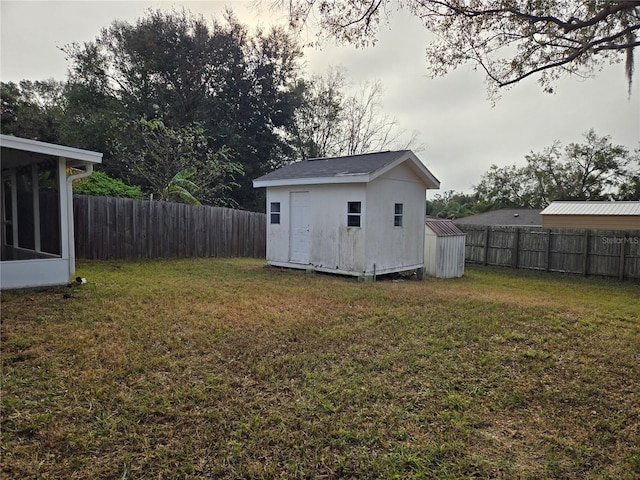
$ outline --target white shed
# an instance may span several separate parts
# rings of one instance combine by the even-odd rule
[[[85,177],[92,173],[93,165],[102,161],[102,154],[85,150],[4,135],[0,135],[1,161],[1,176],[0,191],[2,223],[1,236],[1,255],[0,288],[6,289],[67,284],[75,271],[72,183],[74,179]]]
[[[429,275],[438,278],[457,278],[462,277],[464,273],[465,255],[465,233],[450,220],[431,218],[425,219],[425,272]]]
[[[413,270],[417,270],[421,278],[424,264],[424,220],[426,200],[426,189],[439,189],[439,182],[412,151],[405,150],[329,158],[311,159],[290,164],[254,180],[254,187],[267,187],[267,260],[270,265],[357,276],[362,279],[371,280],[377,275]]]

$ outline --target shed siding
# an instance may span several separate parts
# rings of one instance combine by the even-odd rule
[[[425,230],[425,273],[436,278],[458,278],[464,276],[465,248],[465,235],[438,236],[427,227]]]
[[[545,228],[561,228],[605,230],[636,230],[640,229],[640,217],[628,215],[559,215],[542,215],[542,226]]]
[[[465,244],[465,236],[453,236],[449,237],[439,237],[439,247],[440,249],[438,261],[438,278],[458,278],[464,276]]]
[[[267,189],[267,210],[273,202],[280,202],[280,224],[271,224],[269,220],[267,226],[267,261],[273,263],[289,263],[290,255],[290,193],[305,191],[309,193],[310,235],[310,246],[309,265],[328,269],[360,272],[364,271],[364,242],[366,226],[365,217],[367,209],[366,202],[366,189],[364,184],[336,184],[332,185],[315,185],[296,187],[272,187]],[[347,202],[362,201],[361,227],[347,227]]]
[[[424,263],[424,220],[426,204],[424,183],[419,182],[408,166],[402,164],[371,182],[367,192],[367,213],[366,274],[383,273],[402,270],[405,266],[408,270]],[[394,205],[403,204],[402,227],[394,227]]]
[[[422,268],[424,261],[424,242],[425,186],[406,164],[401,164],[368,183],[346,183],[267,187],[267,211],[269,215],[272,202],[280,202],[280,224],[271,224],[268,214],[267,233],[267,262],[273,265],[310,269],[369,277],[379,274]],[[290,249],[290,193],[308,191],[310,220],[309,225],[309,263],[305,266],[291,262]],[[361,227],[347,227],[347,202],[361,202]],[[403,204],[402,227],[394,227],[394,204]]]
[[[316,186],[312,191],[313,216],[311,226],[311,252],[310,261],[313,266],[326,269],[341,270],[352,272],[362,272],[364,268],[364,250],[366,234],[366,224],[365,219],[368,208],[367,203],[366,186],[362,184],[328,185]],[[361,202],[361,227],[347,227],[347,206],[348,202]]]
[[[425,230],[424,260],[425,264],[424,270],[426,275],[437,277],[438,273],[438,265],[436,260],[438,257],[438,238],[433,231],[427,228]]]
[[[267,204],[267,234],[266,255],[267,261],[279,261],[281,262],[288,261],[289,243],[289,215],[285,212],[289,212],[290,207],[289,202],[289,189],[284,187],[274,187],[268,189],[266,198]],[[280,224],[272,224],[270,220],[270,210],[272,202],[280,202]]]

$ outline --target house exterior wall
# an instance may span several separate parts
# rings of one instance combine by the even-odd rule
[[[72,190],[72,180],[90,175],[94,164],[101,163],[102,157],[101,153],[0,134],[0,145],[2,152],[2,200],[3,226],[0,237],[2,256],[0,270],[0,288],[5,289],[66,284],[75,271]],[[29,187],[20,191],[17,184],[17,169],[23,170],[22,175],[31,170],[31,181],[22,183],[23,188],[29,182]],[[49,182],[54,177],[47,174],[55,172],[57,167],[58,197]],[[71,166],[81,172],[67,177],[67,170]],[[10,221],[6,216],[10,210]]]
[[[10,261],[2,263],[1,276],[0,284],[2,289],[9,289],[26,288],[50,286],[67,284],[69,281],[69,268],[68,259],[45,259],[23,260]]]
[[[65,158],[58,158],[58,192],[59,212],[60,256],[50,254],[51,258],[41,258],[3,261],[0,270],[0,288],[5,289],[40,287],[67,284],[75,269],[75,259],[70,255],[69,224],[73,222],[73,212],[69,210],[69,198],[72,194],[67,186],[66,163]],[[34,202],[34,209],[38,211],[38,202]],[[47,232],[39,232],[38,235],[47,235]]]
[[[542,227],[547,228],[560,228],[604,230],[636,230],[640,229],[640,217],[631,215],[541,215],[542,219]]]
[[[369,183],[324,184],[289,187],[267,187],[267,262],[272,265],[331,272],[365,277],[423,267],[424,253],[425,186],[406,165],[400,165]],[[292,192],[309,192],[309,264],[291,263],[290,248],[290,201]],[[347,227],[347,202],[361,202],[361,227]],[[403,204],[403,227],[394,227],[395,203]],[[280,224],[271,224],[271,206],[273,202],[280,202]]]

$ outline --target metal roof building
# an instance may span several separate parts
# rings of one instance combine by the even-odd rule
[[[552,203],[540,213],[542,220],[542,226],[546,228],[566,228],[612,230],[640,230],[640,201],[559,201]]]
[[[619,201],[615,202],[609,201],[585,201],[581,202],[575,201],[555,201],[542,211],[542,215],[636,215],[640,215],[640,201]]]

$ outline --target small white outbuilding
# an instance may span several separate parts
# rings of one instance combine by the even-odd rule
[[[0,184],[0,198],[2,219],[0,269],[0,289],[7,289],[67,284],[75,272],[74,235],[72,186],[73,179],[85,177],[92,173],[94,164],[102,162],[102,154],[95,152],[0,134],[2,180]]]
[[[431,218],[426,218],[425,223],[425,273],[436,278],[458,278],[464,276],[465,252],[465,233],[450,220]]]
[[[426,189],[439,189],[439,182],[412,151],[402,150],[329,158],[311,159],[290,164],[254,180],[254,188],[267,187],[267,261],[269,265],[356,276],[364,280],[372,280],[378,275],[415,270],[421,278],[424,265],[424,220],[426,204]]]

